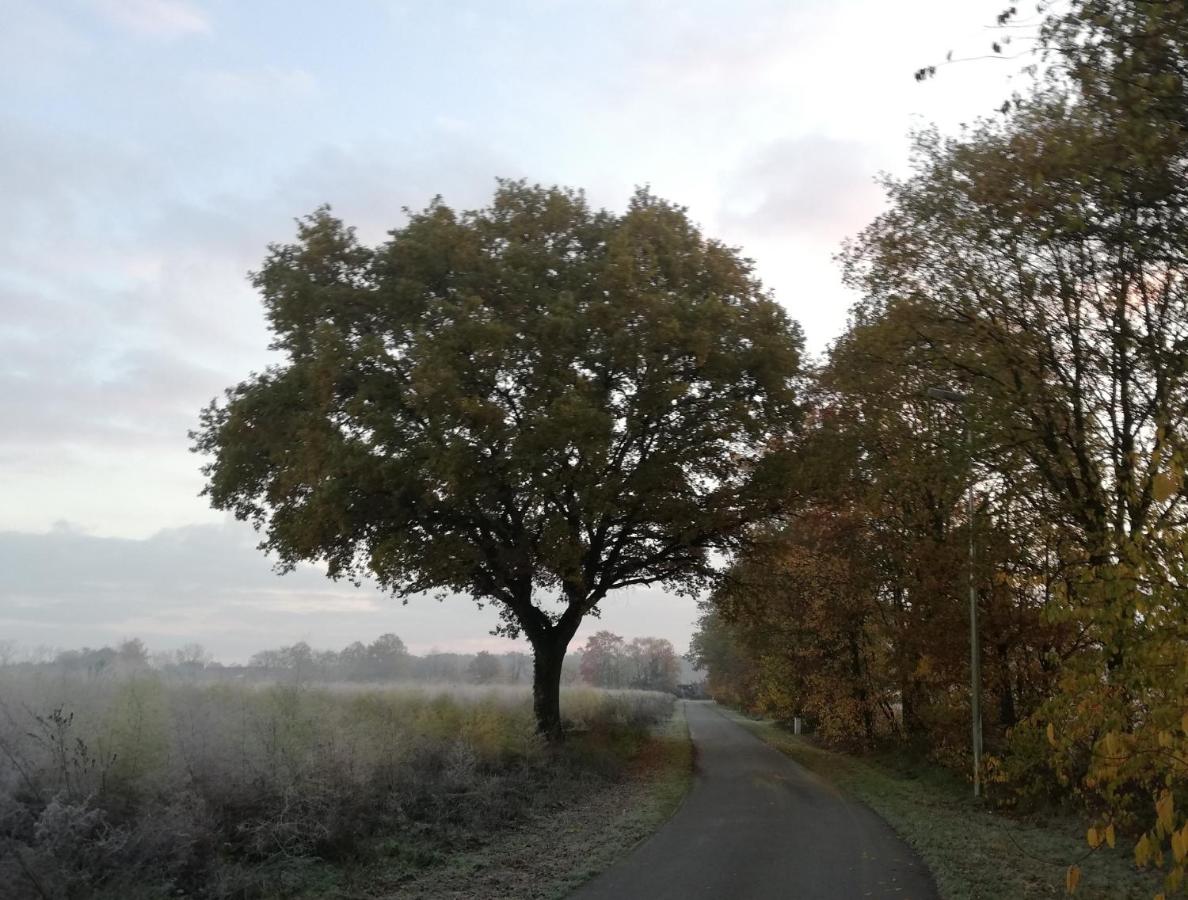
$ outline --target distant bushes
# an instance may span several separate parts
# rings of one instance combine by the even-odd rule
[[[537,809],[556,807],[618,772],[630,742],[639,740],[644,727],[670,714],[673,700],[665,694],[579,690],[563,693],[562,710],[579,737],[557,753],[538,742],[527,691],[510,687],[446,692],[406,688],[203,685],[170,682],[151,672],[100,679],[8,671],[0,674],[0,882],[16,898],[254,897],[284,895],[383,859],[387,873],[413,872],[440,859],[446,847],[463,849]]]

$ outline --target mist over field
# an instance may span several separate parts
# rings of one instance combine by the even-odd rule
[[[319,881],[345,886],[360,878],[415,885],[421,870],[500,831],[615,787],[622,767],[647,739],[648,730],[671,717],[681,666],[666,640],[624,641],[604,630],[586,653],[571,654],[561,704],[573,747],[586,755],[582,762],[550,754],[535,727],[531,703],[532,660],[522,652],[412,655],[392,633],[336,651],[318,651],[304,644],[260,650],[243,665],[219,664],[199,643],[156,653],[136,638],[114,646],[39,653],[0,644],[0,826],[3,830],[0,877],[20,897],[199,895],[237,897],[303,892]],[[407,885],[408,896],[421,896],[424,888]],[[632,839],[630,828],[610,842]]]
[[[598,788],[599,776],[576,771],[548,755],[534,731],[529,693],[523,688],[378,687],[374,685],[300,687],[290,682],[207,681],[185,662],[160,675],[130,670],[99,679],[34,671],[4,672],[0,724],[0,749],[6,761],[0,776],[0,819],[6,835],[0,873],[12,896],[256,896],[305,890],[318,881],[335,882],[335,865],[350,861],[352,872],[399,883],[444,854],[480,844],[484,835],[522,822],[560,796],[568,803]],[[573,689],[564,694],[566,717],[609,773],[616,769],[629,735],[671,714],[671,694]]]

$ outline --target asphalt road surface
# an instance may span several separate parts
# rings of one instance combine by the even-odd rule
[[[684,900],[688,898],[723,898],[727,900],[847,900],[851,898],[891,898],[932,900],[938,896],[927,868],[886,823],[866,807],[841,797],[833,788],[725,716],[714,703],[689,701],[685,704],[696,753],[696,774],[692,789],[674,816],[627,858],[577,891],[572,900]]]

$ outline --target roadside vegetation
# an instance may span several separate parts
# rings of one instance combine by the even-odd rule
[[[619,861],[674,813],[691,785],[693,773],[693,749],[682,704],[677,706],[675,715],[631,755],[624,776],[566,804],[536,810],[520,828],[500,833],[474,851],[456,856],[444,867],[428,870],[419,878],[401,884],[390,896],[430,900],[480,897],[489,900],[558,900],[590,878]]]
[[[415,686],[182,683],[146,669],[100,678],[9,670],[0,671],[0,881],[8,898],[68,898],[358,896],[397,895],[429,873],[491,872],[489,896],[554,896],[640,837],[671,809],[689,781],[688,743],[669,694],[573,688],[561,693],[567,740],[552,747],[537,733],[529,690]],[[570,817],[595,853],[560,855],[532,894],[501,887],[515,872],[496,873],[516,847],[563,845],[557,833]],[[633,808],[625,814],[612,797],[628,798]],[[420,888],[407,896],[436,896]]]
[[[1004,10],[996,55],[1011,36],[1037,48],[1035,81],[953,137],[927,129],[914,135],[912,168],[905,177],[886,180],[887,206],[840,254],[846,281],[859,295],[848,325],[816,368],[806,392],[806,424],[798,439],[800,466],[780,526],[760,530],[707,603],[695,649],[717,698],[782,722],[804,719],[826,746],[852,750],[890,749],[923,755],[965,777],[972,772],[970,589],[977,609],[985,754],[981,771],[991,802],[1018,815],[1071,814],[1080,819],[1081,847],[1062,852],[1051,882],[1072,893],[1085,888],[1089,849],[1163,870],[1166,893],[1183,891],[1188,860],[1188,341],[1188,4],[1148,0],[1072,0],[1031,11]],[[1022,850],[1002,871],[1031,865]]]

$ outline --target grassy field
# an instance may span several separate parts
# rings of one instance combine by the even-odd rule
[[[571,733],[561,748],[545,745],[534,733],[528,690],[193,685],[170,683],[148,672],[125,678],[15,677],[0,672],[0,881],[14,898],[301,897],[372,897],[557,896],[609,862],[666,816],[688,784],[689,742],[669,694],[584,689],[563,691],[562,709]],[[519,873],[528,859],[536,865],[531,892]]]
[[[969,783],[929,763],[888,756],[858,758],[824,750],[770,722],[730,713],[737,721],[823,779],[874,809],[919,853],[933,873],[942,897],[948,900],[1002,900],[1065,896],[1065,871],[1070,863],[1078,863],[1083,873],[1075,896],[1100,900],[1148,900],[1163,888],[1160,876],[1134,870],[1129,845],[1120,839],[1118,849],[1090,852],[1085,841],[1083,824],[1060,816],[1023,822],[991,811],[972,799]]]

